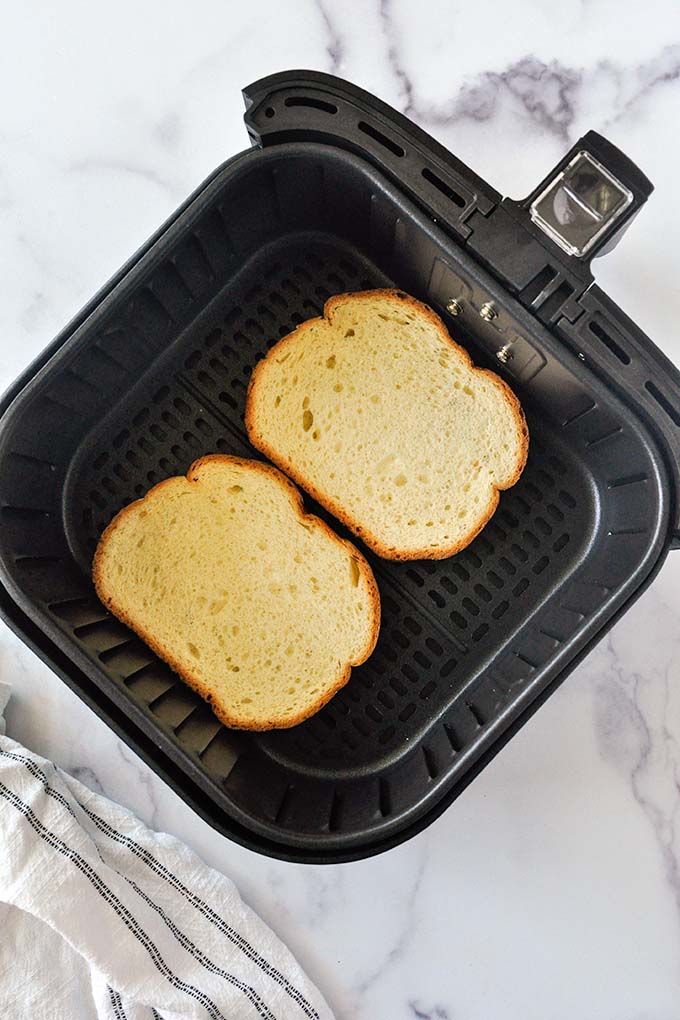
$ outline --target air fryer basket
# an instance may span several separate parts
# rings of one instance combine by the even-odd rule
[[[377,159],[305,125],[305,117],[334,117],[330,91],[350,88],[325,76],[307,76],[300,102],[287,105],[302,119],[298,126],[224,165],[14,387],[0,423],[1,609],[8,620],[213,825],[254,849],[297,860],[344,860],[367,855],[400,841],[433,818],[462,788],[650,579],[669,547],[676,520],[673,435],[675,378],[661,362],[644,361],[633,345],[658,358],[646,337],[617,332],[619,354],[648,376],[644,400],[621,389],[621,358],[592,331],[576,352],[554,328],[560,307],[554,296],[568,271],[535,270],[532,301],[544,296],[539,313],[482,265],[469,236],[437,215]],[[376,652],[317,716],[292,730],[257,735],[229,731],[218,722],[207,705],[97,602],[89,575],[92,554],[102,529],[119,509],[164,477],[185,472],[195,458],[215,450],[255,457],[242,423],[250,370],[272,342],[321,309],[330,294],[384,285],[398,286],[433,305],[481,363],[505,373],[526,408],[531,437],[529,461],[519,485],[502,496],[498,513],[470,547],[448,561],[394,564],[368,554],[382,594],[383,624]],[[249,114],[276,119],[276,89],[266,80]],[[373,134],[362,132],[385,149],[385,107],[375,104]],[[404,121],[392,114],[392,146],[403,151]],[[469,175],[478,203],[498,209]],[[370,97],[350,89],[351,101],[369,103]],[[478,313],[485,304],[495,311],[489,322]],[[273,79],[290,89],[291,76]],[[440,186],[446,171],[435,161]],[[308,499],[308,508],[332,520]]]

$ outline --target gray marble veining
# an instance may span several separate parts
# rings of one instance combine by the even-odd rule
[[[267,2],[239,5],[120,1],[114,14],[64,0],[57,16],[47,8],[18,4],[5,16],[0,109],[0,383],[4,388],[92,293],[217,163],[248,144],[240,119],[240,88],[261,75],[289,67],[313,67],[349,77],[406,113],[506,194],[524,195],[580,133],[592,127],[610,134],[654,180],[658,189],[618,250],[596,265],[598,282],[679,362],[677,269],[680,76],[680,10],[674,0],[650,0],[643,8],[601,0],[559,6],[528,0],[505,6],[491,1],[416,4],[408,0]],[[342,1019],[353,1020],[678,1020],[680,1013],[680,554],[674,554],[639,601],[554,696],[442,818],[410,843],[374,860],[330,868],[293,866],[260,858],[224,840],[199,819],[7,629],[0,627],[0,677],[13,683],[8,732],[154,825],[183,839],[235,880],[245,897],[289,944]]]

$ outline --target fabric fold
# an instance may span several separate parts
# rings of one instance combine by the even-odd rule
[[[244,904],[232,882],[203,863],[189,848],[171,836],[150,831],[132,813],[94,792],[41,757],[0,734],[0,900],[4,905],[3,953],[14,944],[38,955],[39,969],[45,996],[53,996],[42,1014],[36,1006],[36,988],[12,977],[27,970],[5,964],[0,971],[0,1012],[14,1020],[44,1016],[56,1020],[92,1015],[107,1020],[333,1020],[327,1004],[274,933]],[[90,1014],[73,1011],[76,978]],[[66,981],[63,968],[67,959],[74,961]],[[59,983],[66,989],[60,1004]]]

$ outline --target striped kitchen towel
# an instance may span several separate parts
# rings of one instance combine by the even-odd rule
[[[190,849],[171,836],[150,831],[132,813],[95,793],[45,759],[3,735],[2,713],[8,696],[8,687],[0,683],[0,1018],[10,1020],[238,1020],[332,1020],[330,1009],[284,945],[242,901],[232,882],[206,866]]]

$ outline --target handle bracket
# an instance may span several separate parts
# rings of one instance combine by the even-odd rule
[[[266,77],[246,87],[243,92],[246,107],[245,122],[252,144],[264,147],[285,142],[305,140],[333,144],[360,154],[408,192],[439,222],[463,242],[471,233],[467,220],[474,211],[488,216],[502,197],[464,164],[408,119],[363,90],[341,79],[319,72],[299,70],[283,72]]]

